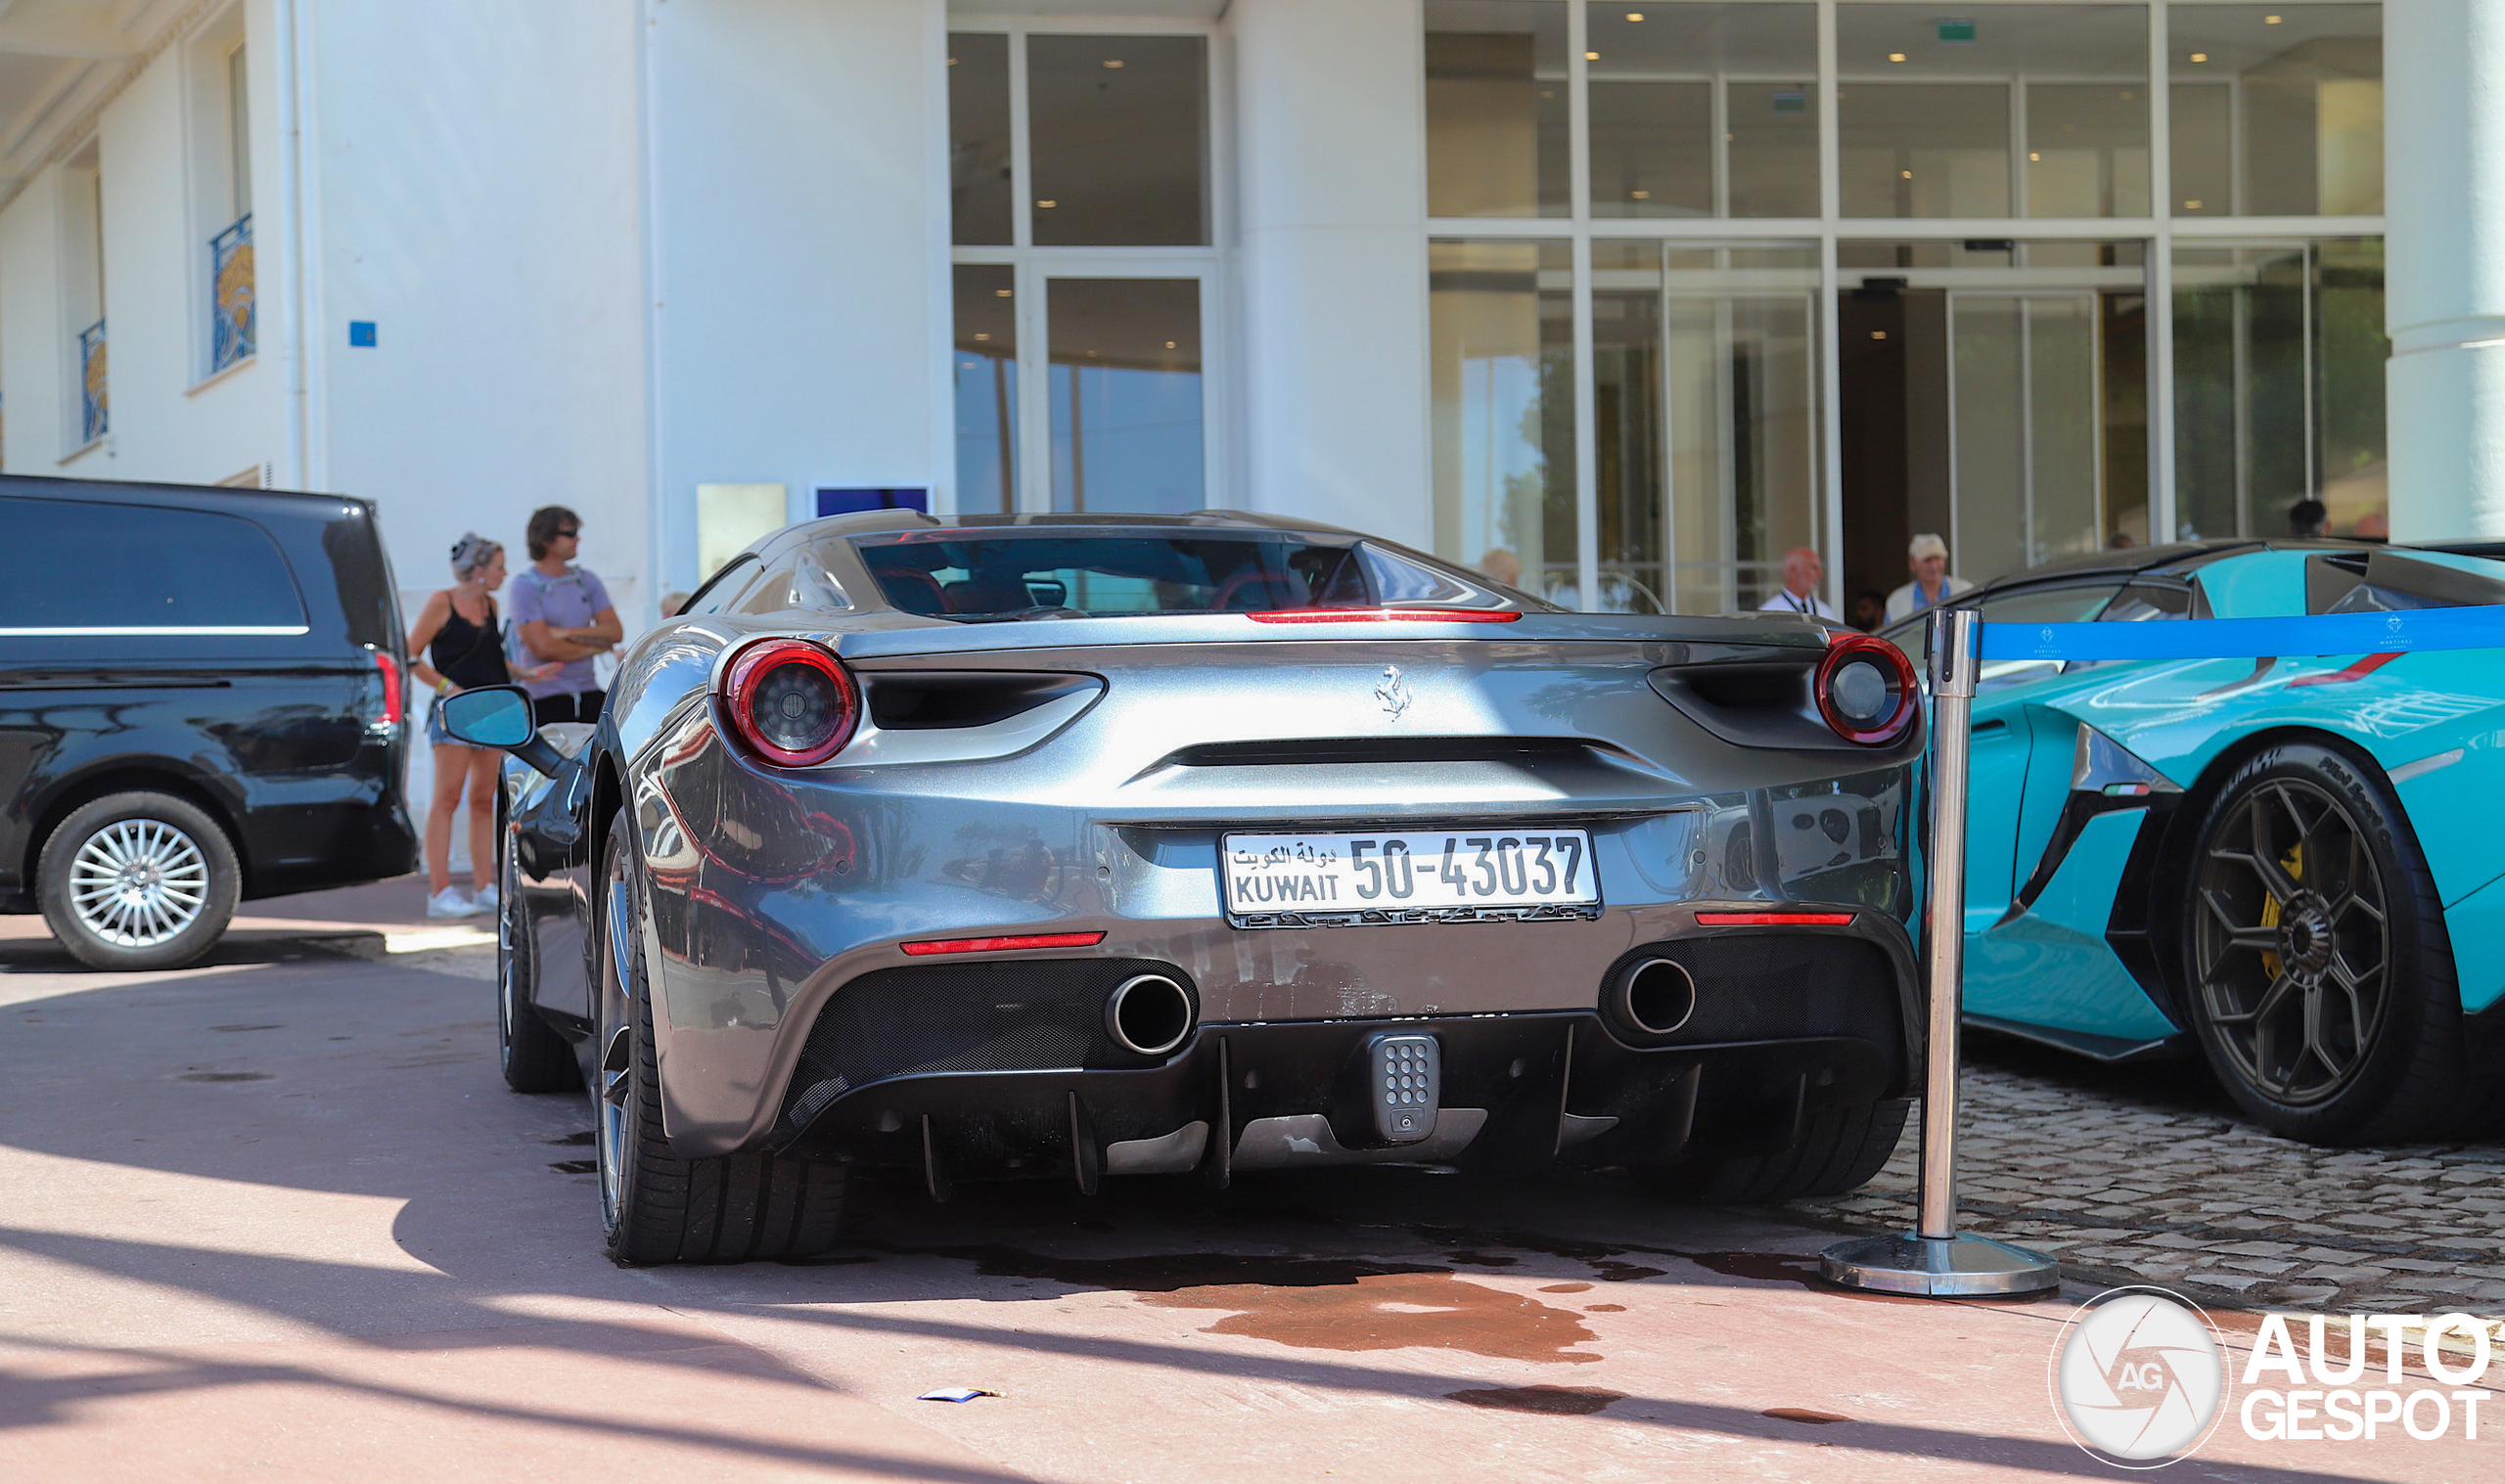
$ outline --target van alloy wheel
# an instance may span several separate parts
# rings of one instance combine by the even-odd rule
[[[160,820],[139,818],[116,821],[95,832],[80,846],[70,866],[69,900],[79,919],[98,938],[118,948],[144,949],[169,942],[198,921],[208,897],[207,863],[199,845],[181,830]]]

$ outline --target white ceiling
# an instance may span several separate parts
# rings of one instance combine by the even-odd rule
[[[0,202],[14,197],[23,181],[65,148],[74,147],[91,124],[93,113],[169,35],[215,8],[216,0],[0,0]]]

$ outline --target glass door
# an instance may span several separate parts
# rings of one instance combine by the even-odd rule
[[[1951,292],[1948,295],[1950,404],[1952,429],[1951,550],[1964,570],[2000,573],[2099,550],[2105,542],[2099,316],[2099,297],[2094,292]]]

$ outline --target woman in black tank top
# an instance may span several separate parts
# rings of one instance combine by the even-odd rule
[[[496,908],[493,830],[499,752],[451,740],[431,703],[427,723],[434,775],[425,832],[431,917],[462,917]],[[472,687],[502,684],[516,678],[544,678],[556,664],[522,671],[507,661],[492,593],[504,582],[506,567],[501,545],[468,532],[451,553],[456,586],[431,595],[408,634],[414,675],[441,696]],[[452,820],[466,790],[470,799],[470,847],[475,894],[466,897],[450,884],[449,859]]]

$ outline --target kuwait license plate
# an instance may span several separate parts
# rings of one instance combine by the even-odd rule
[[[1222,839],[1223,897],[1228,915],[1401,913],[1404,921],[1430,921],[1442,916],[1476,916],[1482,909],[1596,906],[1601,899],[1588,835],[1583,830],[1535,828],[1526,831],[1472,830],[1349,833],[1235,834]]]

